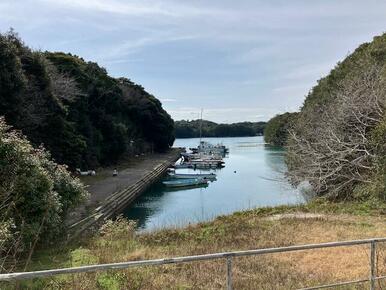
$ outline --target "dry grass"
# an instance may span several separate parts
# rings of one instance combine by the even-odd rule
[[[122,220],[108,225],[104,231],[104,235],[96,237],[81,248],[74,251],[66,263],[73,266],[82,264],[116,262],[209,253],[236,250],[272,247],[386,236],[386,219],[385,215],[369,216],[360,216],[336,214],[311,215],[307,217],[303,214],[294,213],[292,208],[289,212],[273,218],[271,213],[256,211],[251,211],[218,218],[214,222],[205,223],[183,229],[167,230],[146,234],[133,235],[133,225]],[[369,253],[368,246],[354,246],[260,256],[238,258],[234,259],[233,276],[235,289],[293,289],[320,284],[367,278],[369,274]],[[225,260],[219,260],[158,267],[146,267],[126,270],[63,276],[50,279],[42,279],[23,285],[40,289],[225,289]],[[386,245],[378,247],[378,275],[386,275]],[[356,288],[339,288],[342,289],[363,289],[369,285],[360,285]],[[386,289],[386,283],[378,285],[380,289]]]

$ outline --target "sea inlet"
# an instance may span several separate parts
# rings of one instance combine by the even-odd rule
[[[202,138],[213,144],[222,143],[228,147],[230,152],[224,159],[225,167],[221,169],[201,172],[214,172],[218,178],[206,187],[183,189],[173,189],[167,188],[160,182],[155,184],[133,203],[124,210],[124,217],[138,221],[138,230],[150,230],[173,227],[179,227],[198,222],[210,220],[220,215],[229,214],[236,211],[240,211],[259,207],[295,204],[304,202],[304,196],[289,184],[285,177],[286,167],[284,160],[284,149],[265,144],[262,136],[254,137],[216,138]],[[198,138],[190,139],[177,139],[174,144],[175,147],[184,147],[188,148],[195,147],[200,143]],[[190,169],[177,169],[178,173],[196,173],[201,171]]]

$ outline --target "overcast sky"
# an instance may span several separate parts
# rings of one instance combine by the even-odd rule
[[[333,66],[359,45],[386,31],[386,1],[366,0],[264,0],[190,0],[165,0],[0,0],[0,31],[4,32],[12,27],[18,32],[27,45],[35,49],[70,52],[91,61],[95,61],[107,69],[111,76],[126,76],[160,99],[174,119],[196,119],[202,107],[205,119],[221,122],[249,121],[266,120],[278,113],[298,110],[308,92],[320,77],[326,75]]]

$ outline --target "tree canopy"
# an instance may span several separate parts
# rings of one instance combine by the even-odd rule
[[[202,132],[202,137],[238,137],[251,136],[262,135],[264,132],[265,122],[244,122],[229,124],[217,124],[217,123],[205,120],[194,120],[190,121],[183,120],[175,122],[175,134],[176,138],[195,138],[200,137],[200,125]]]
[[[113,78],[108,75],[105,69],[92,62],[88,62],[77,56],[60,52],[45,52],[33,51],[26,46],[13,31],[0,36],[0,115],[4,116],[9,124],[22,131],[34,145],[44,144],[58,163],[67,164],[72,168],[81,167],[85,168],[114,163],[125,154],[136,154],[147,151],[164,151],[174,143],[174,122],[156,98],[145,91],[144,88],[124,78]]]
[[[340,199],[354,198],[365,199],[376,197],[386,201],[386,81],[386,34],[374,38],[373,42],[363,44],[331,71],[329,75],[319,80],[317,85],[310,91],[291,131],[288,140],[288,150],[287,161],[289,169],[289,175],[295,184],[305,181],[309,182],[317,194]]]
[[[264,135],[265,142],[266,142],[272,145],[278,146],[282,146],[286,145],[287,139],[289,133],[289,129],[292,127],[298,113],[286,113],[277,115],[268,121],[265,128]]]

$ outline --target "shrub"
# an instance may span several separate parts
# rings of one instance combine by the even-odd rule
[[[85,197],[86,193],[84,187],[78,179],[72,177],[63,165],[58,165],[50,159],[50,154],[43,148],[34,148],[26,138],[6,124],[3,118],[0,118],[0,218],[0,240],[4,240],[0,245],[0,251],[3,260],[7,257],[4,253],[11,254],[32,251],[37,242],[49,243],[64,233],[63,221],[67,211]]]

